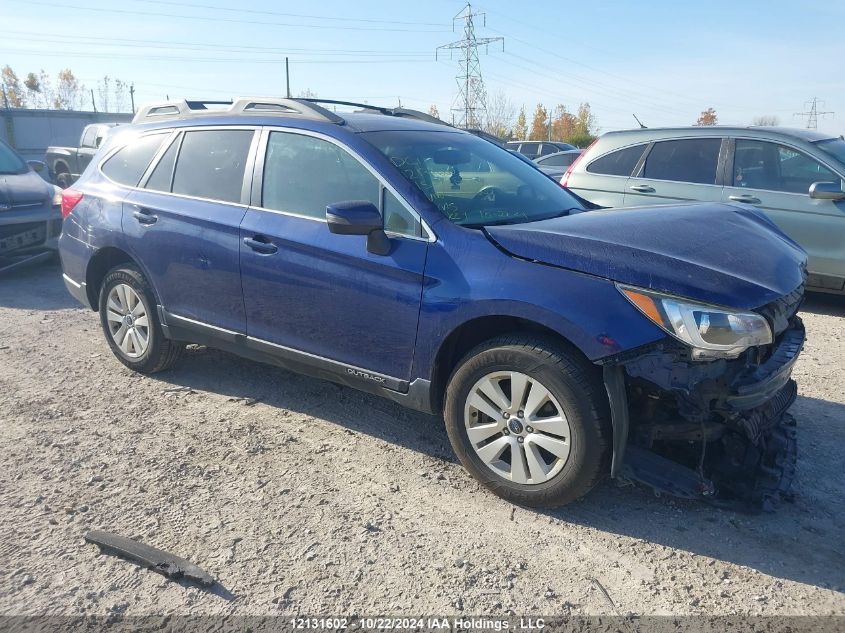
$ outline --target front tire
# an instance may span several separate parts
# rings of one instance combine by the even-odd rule
[[[558,507],[581,497],[594,487],[609,470],[611,429],[607,400],[600,377],[591,364],[576,354],[543,337],[507,336],[494,339],[475,348],[460,362],[448,385],[445,402],[445,422],[451,443],[462,464],[478,480],[502,498],[520,505],[535,507]]]
[[[105,277],[99,295],[99,309],[102,328],[113,353],[124,365],[135,371],[146,374],[156,373],[172,367],[181,355],[185,345],[169,340],[164,336],[156,309],[156,302],[150,285],[137,266],[125,264],[112,269]]]

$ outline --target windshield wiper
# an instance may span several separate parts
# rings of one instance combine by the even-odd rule
[[[466,224],[461,225],[468,228],[480,228],[492,226],[499,226],[520,224],[536,222],[562,217],[567,215],[573,211],[581,211],[581,207],[572,207],[550,215],[536,218],[517,217],[511,218],[505,218],[496,220]]]

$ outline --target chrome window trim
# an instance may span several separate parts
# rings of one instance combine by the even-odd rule
[[[248,178],[247,171],[254,159],[256,146],[261,126],[251,125],[208,125],[204,126],[187,126],[162,130],[160,129],[152,130],[134,137],[129,141],[110,150],[97,165],[98,172],[108,182],[132,191],[148,192],[166,196],[171,196],[184,199],[210,202],[248,209],[250,205],[243,202],[243,196],[241,202],[233,202],[216,199],[166,192],[145,188],[138,185],[134,186],[122,184],[109,178],[102,170],[104,163],[115,154],[137,138],[158,134],[178,134],[189,131],[228,130],[253,130],[253,135],[245,168],[244,179],[244,187],[248,189],[251,185],[251,174]],[[154,169],[163,155],[162,148],[159,149],[139,182],[144,182],[152,172],[150,168]],[[168,148],[173,141],[172,137],[166,144]]]
[[[298,128],[291,128],[280,126],[265,126],[266,138],[262,139],[263,147],[265,150],[269,139],[270,133],[274,132],[291,133],[321,139],[340,148],[349,154],[370,172],[382,188],[390,192],[420,224],[427,236],[416,236],[384,230],[390,236],[432,243],[437,241],[437,237],[425,220],[390,183],[354,150],[340,140],[322,133]],[[258,205],[254,205],[249,208],[293,217],[302,218],[325,223],[325,218],[314,217],[299,213],[268,208]],[[264,164],[259,166],[256,161],[256,168],[261,170],[262,179],[261,183],[263,187]],[[380,211],[383,211],[383,202],[380,200]],[[258,192],[259,196],[263,198],[262,192]]]

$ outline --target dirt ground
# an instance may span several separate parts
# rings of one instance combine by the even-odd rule
[[[131,373],[111,356],[95,314],[78,306],[65,291],[56,264],[46,264],[0,281],[0,614],[393,614],[615,614],[599,583],[623,614],[845,614],[845,299],[812,298],[805,313],[809,342],[796,370],[800,395],[793,409],[799,425],[799,472],[795,485],[796,501],[773,514],[751,516],[656,496],[644,488],[606,482],[580,502],[554,512],[518,509],[482,490],[455,462],[441,420],[410,412],[377,397],[202,348],[192,349],[177,369],[151,378]],[[176,583],[86,545],[82,536],[92,527],[134,537],[192,560],[221,582],[213,591]]]

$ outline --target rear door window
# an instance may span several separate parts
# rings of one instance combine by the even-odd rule
[[[268,143],[264,168],[262,192],[262,207],[324,220],[327,205],[343,201],[366,200],[380,208],[380,186],[378,181],[360,162],[336,145],[320,138],[299,134],[283,132],[271,132]]]
[[[85,130],[81,139],[80,144],[81,147],[86,147],[91,148],[95,146],[95,138],[97,134],[97,126],[88,126]]]
[[[137,138],[118,151],[102,164],[102,172],[110,179],[120,184],[130,186],[136,186],[163,142],[168,137],[169,133],[153,134]]]
[[[605,155],[591,162],[586,169],[587,172],[596,174],[629,177],[632,173],[648,144],[641,144],[615,151]]]
[[[656,142],[645,161],[643,178],[648,179],[715,185],[721,142],[721,138],[699,138]]]
[[[738,187],[790,193],[808,194],[810,186],[816,182],[839,182],[840,178],[822,164],[797,150],[771,142],[742,139],[738,139],[735,146],[733,176],[733,186]]]
[[[172,193],[235,203],[241,202],[245,169],[250,147],[254,134],[253,130],[200,130],[186,132],[179,153],[173,178]]]

